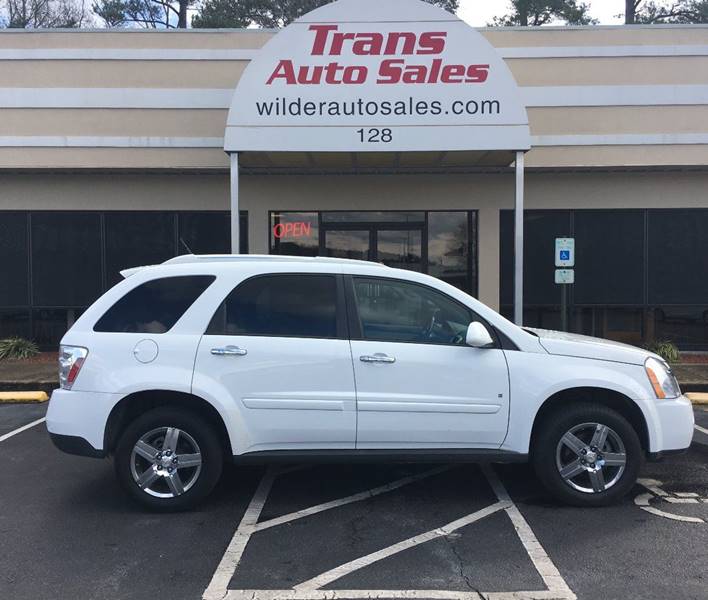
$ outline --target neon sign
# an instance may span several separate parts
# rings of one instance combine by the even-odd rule
[[[276,239],[291,238],[297,238],[310,237],[311,235],[312,224],[305,222],[289,222],[287,223],[279,223],[273,226],[273,234]]]

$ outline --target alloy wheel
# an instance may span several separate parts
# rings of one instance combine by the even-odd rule
[[[198,479],[202,468],[202,453],[195,439],[183,430],[175,427],[160,427],[145,433],[134,445],[130,459],[130,470],[134,481],[145,493],[158,498],[171,498],[180,496],[192,488]]]
[[[624,443],[618,434],[611,428],[601,423],[588,422],[574,426],[563,435],[557,445],[556,452],[556,466],[564,483],[578,491],[589,494],[597,494],[606,491],[619,481],[626,468],[627,455]]]

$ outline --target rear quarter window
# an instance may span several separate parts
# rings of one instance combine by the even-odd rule
[[[194,275],[162,278],[146,282],[128,292],[111,307],[95,324],[94,331],[100,332],[146,333],[159,334],[169,331],[188,309],[216,278],[211,275]]]

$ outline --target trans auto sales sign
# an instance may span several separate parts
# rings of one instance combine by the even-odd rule
[[[270,151],[347,151],[526,150],[529,145],[527,116],[515,82],[506,64],[482,35],[451,14],[419,0],[342,0],[313,11],[275,35],[249,64],[236,89],[228,119],[225,149],[229,151],[257,150]]]

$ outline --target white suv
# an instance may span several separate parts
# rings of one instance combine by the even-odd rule
[[[693,434],[693,411],[662,358],[638,348],[582,336],[519,328],[465,293],[433,277],[366,262],[330,259],[265,256],[182,256],[160,265],[124,271],[126,279],[104,294],[78,320],[62,340],[60,359],[61,388],[53,392],[46,423],[54,443],[66,452],[99,457],[113,455],[119,481],[132,496],[152,508],[169,510],[189,508],[206,496],[218,481],[224,460],[306,460],[321,457],[413,460],[532,461],[541,480],[556,497],[576,505],[602,505],[619,499],[634,483],[643,459],[688,448]]]

